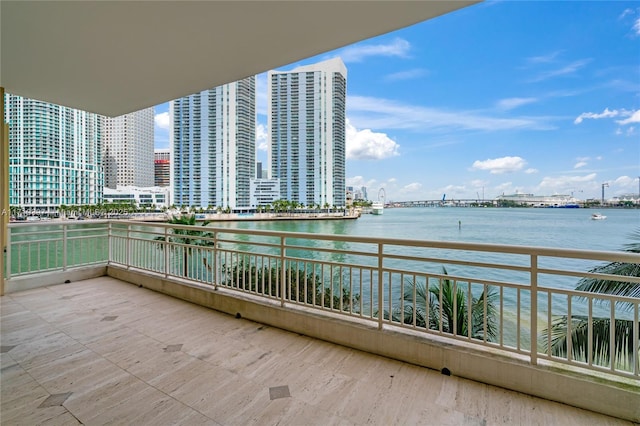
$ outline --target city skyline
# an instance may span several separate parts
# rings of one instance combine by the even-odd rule
[[[584,199],[601,197],[602,183],[607,183],[606,198],[627,193],[637,194],[640,171],[640,78],[640,9],[637,2],[485,2],[401,30],[279,68],[285,70],[339,56],[349,68],[346,108],[346,186],[367,186],[373,193],[384,187],[389,201],[448,198],[493,198],[499,195],[519,192],[543,195],[565,194]],[[257,128],[258,160],[266,164],[266,72],[257,76],[258,121]],[[165,104],[156,107],[156,148],[166,146],[168,110]]]

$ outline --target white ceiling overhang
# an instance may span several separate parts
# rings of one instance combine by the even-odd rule
[[[0,84],[7,92],[111,116],[116,116],[158,104],[285,65],[362,40],[414,24],[478,2],[476,1],[115,1],[19,1],[1,0],[0,5],[1,31]]]

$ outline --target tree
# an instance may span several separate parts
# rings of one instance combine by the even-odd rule
[[[476,339],[495,341],[497,336],[496,313],[496,303],[498,295],[493,287],[489,287],[477,297],[471,295],[471,303],[469,304],[469,298],[462,288],[455,286],[453,281],[447,278],[441,278],[437,284],[432,284],[427,292],[427,284],[414,280],[408,281],[402,296],[404,303],[404,312],[400,312],[399,308],[392,313],[392,319],[407,324],[413,324],[415,319],[415,326],[437,330],[442,326],[442,331],[462,336],[469,336]],[[468,324],[469,305],[471,310],[471,333],[469,333]],[[443,266],[443,274],[448,275],[447,271]],[[442,298],[439,296],[442,289]],[[485,298],[486,300],[486,313],[485,310]]]
[[[612,356],[610,352],[610,329],[611,323],[610,318],[592,317],[592,343],[589,349],[589,330],[588,317],[581,315],[572,315],[570,322],[571,326],[571,348],[574,359],[587,360],[590,348],[594,363],[604,365],[609,364]],[[583,278],[578,283],[576,290],[587,292],[597,293],[636,298],[640,298],[640,284],[622,281],[606,280],[595,278]],[[633,320],[616,319],[614,326],[614,363],[632,365],[634,361],[634,355]],[[543,330],[542,341],[545,352],[551,346],[551,351],[553,355],[565,357],[567,353],[568,330],[569,320],[568,316],[556,316],[551,325],[551,342],[548,341],[549,329]],[[635,277],[640,277],[640,263],[612,262],[592,268],[589,272],[593,273]],[[634,253],[640,253],[640,228],[630,235],[635,241],[624,246],[623,251]],[[622,310],[630,311],[633,305],[629,303],[621,303],[617,305]]]
[[[197,229],[172,228],[170,231],[171,236],[168,237],[168,241],[175,244],[181,244],[178,246],[174,246],[174,252],[178,253],[182,252],[182,257],[183,275],[187,278],[189,269],[189,260],[193,253],[193,246],[213,247],[215,244],[213,240],[214,236],[213,233]],[[172,216],[168,221],[169,224],[179,225],[196,226],[196,218],[194,213],[190,215]],[[165,237],[158,237],[154,240],[165,242]],[[205,221],[200,226],[206,226],[210,223]],[[164,249],[164,243],[159,246]],[[203,258],[203,262],[206,264],[206,258]]]

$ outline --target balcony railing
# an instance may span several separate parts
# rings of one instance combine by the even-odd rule
[[[111,265],[215,289],[223,288],[279,302],[284,307],[302,306],[372,322],[379,328],[399,327],[527,357],[532,365],[542,359],[624,377],[640,378],[639,353],[640,332],[639,323],[640,299],[573,290],[580,279],[592,278],[636,285],[640,283],[640,278],[587,272],[595,266],[611,262],[640,263],[640,254],[487,244],[444,242],[264,231],[119,221],[94,221],[81,223],[56,222],[22,225],[10,224],[7,279],[39,272],[61,270],[90,265]],[[599,341],[603,336],[609,342],[603,345]]]

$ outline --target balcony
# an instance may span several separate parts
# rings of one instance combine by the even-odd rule
[[[192,227],[122,221],[99,221],[82,223],[49,222],[32,225],[11,225],[7,261],[11,268],[2,302],[2,412],[4,421],[101,424],[106,422],[207,424],[288,423],[458,424],[463,423],[621,423],[640,420],[638,355],[638,299],[589,294],[544,286],[550,278],[586,276],[586,263],[616,261],[640,263],[640,255],[461,243],[451,243],[225,229]],[[630,362],[605,362],[593,352],[554,354],[543,345],[549,318],[585,313],[592,319],[605,314],[619,322],[631,318],[635,355]],[[488,301],[480,302],[481,322],[471,308],[461,317],[455,314],[450,332],[443,320],[436,326],[419,322],[419,282],[442,289],[445,282],[452,284],[459,301],[468,303],[483,292],[497,294],[493,321],[488,320]],[[480,262],[472,260],[477,252],[507,255],[510,261]]]

